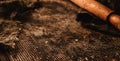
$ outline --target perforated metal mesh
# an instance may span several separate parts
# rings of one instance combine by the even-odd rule
[[[25,18],[27,15],[27,19],[22,20],[15,20],[19,22],[20,22],[19,25],[20,30],[18,35],[19,41],[16,45],[16,49],[8,49],[2,53],[5,53],[5,56],[4,54],[0,54],[3,55],[7,60],[7,58],[11,61],[85,61],[92,61],[101,60],[99,61],[119,60],[120,48],[120,38],[118,33],[116,37],[114,33],[115,29],[112,34],[109,30],[114,28],[112,28],[107,24],[103,22],[102,23],[97,20],[93,19],[87,19],[91,21],[83,21],[76,18],[80,16],[76,16],[81,12],[82,12],[82,9],[81,9],[70,2],[69,1],[59,0],[40,0],[41,4],[41,7],[34,10],[26,11],[28,12],[24,13],[23,17],[19,17],[21,18]],[[5,60],[4,58],[0,60]],[[12,22],[11,24],[8,25],[12,25]],[[96,25],[97,27],[97,28],[95,27]],[[105,32],[109,31],[108,32],[108,33]]]

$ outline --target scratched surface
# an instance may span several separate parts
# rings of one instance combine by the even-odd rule
[[[16,44],[15,49],[11,49],[8,47],[4,47],[3,43],[0,48],[0,60],[3,61],[81,61],[79,60],[84,61],[115,61],[120,60],[120,32],[112,27],[110,24],[103,22],[93,16],[92,16],[73,4],[71,2],[63,0],[50,0],[52,1],[46,0],[41,0],[40,3],[40,7],[38,8],[33,9],[33,8],[28,10],[28,9],[23,12],[24,10],[22,12],[15,14],[14,13],[18,12],[20,11],[13,12],[13,14],[9,15],[7,15],[11,17],[8,19],[1,17],[2,23],[0,23],[1,26],[0,26],[2,30],[0,36],[3,34],[7,39],[7,36],[13,37],[13,36],[18,38],[19,39],[13,38],[12,39],[12,43],[14,39],[17,40]],[[8,31],[11,31],[7,33],[9,34],[4,33]],[[10,40],[9,37],[8,40]],[[1,41],[3,41],[2,38]],[[11,34],[14,33],[16,34]]]

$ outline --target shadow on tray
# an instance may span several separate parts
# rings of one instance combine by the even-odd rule
[[[0,18],[6,19],[19,20],[23,22],[27,19],[29,19],[27,17],[29,16],[30,12],[31,11],[38,8],[42,6],[42,3],[41,2],[37,2],[32,5],[34,6],[28,7],[24,4],[20,4],[22,3],[18,1],[13,1],[15,2],[7,3],[0,4]]]
[[[120,31],[116,29],[109,23],[107,23],[91,15],[87,13],[79,13],[77,16],[77,20],[76,18],[77,21],[82,23],[82,26],[88,29],[93,30],[97,32],[98,32],[109,35],[117,37],[120,37]]]

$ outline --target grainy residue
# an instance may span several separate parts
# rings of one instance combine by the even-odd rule
[[[2,37],[4,36],[10,40],[8,37],[9,36],[13,37],[13,36],[18,38],[18,42],[16,44],[15,49],[7,49],[7,51],[5,51],[6,54],[2,56],[0,56],[1,57],[7,56],[5,58],[9,58],[10,61],[93,61],[113,61],[120,60],[120,33],[116,30],[110,25],[99,20],[95,18],[92,17],[94,16],[89,16],[89,14],[84,14],[82,9],[81,9],[70,2],[69,1],[61,0],[41,0],[38,2],[40,3],[32,6],[41,6],[39,7],[33,7],[28,9],[26,5],[26,7],[21,7],[21,9],[23,8],[27,10],[20,10],[22,11],[16,10],[12,12],[13,14],[11,18],[9,14],[7,18],[2,17],[2,23],[0,23],[0,29],[4,29],[2,30],[0,30],[0,37]],[[12,38],[12,40],[16,40],[16,38]],[[82,12],[83,13],[81,16],[80,12]],[[4,40],[0,40],[1,43]],[[8,34],[5,33],[8,32]],[[13,32],[14,34],[14,35],[12,34]],[[3,59],[0,60],[4,60],[4,58]]]

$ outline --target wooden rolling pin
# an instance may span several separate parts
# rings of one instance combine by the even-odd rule
[[[71,1],[79,6],[84,9],[93,14],[101,19],[105,21],[108,21],[114,26],[118,29],[120,30],[120,16],[114,13],[114,11],[105,6],[98,2],[94,0],[71,0]]]

